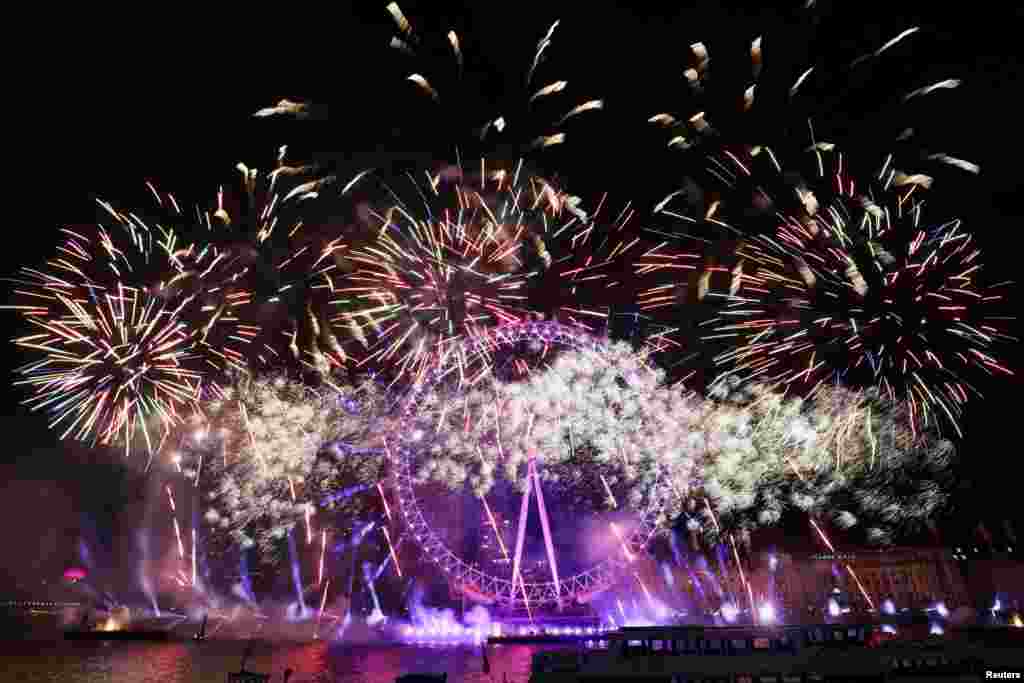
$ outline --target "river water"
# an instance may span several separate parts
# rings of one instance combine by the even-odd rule
[[[189,642],[148,643],[0,641],[0,681],[15,683],[106,683],[123,681],[133,683],[226,683],[226,672],[238,670],[245,644],[238,641],[208,641],[199,645]],[[391,683],[402,673],[447,672],[449,683],[523,683],[529,678],[531,658],[536,647],[513,645],[492,646],[489,650],[490,674],[484,673],[480,648],[351,645],[314,642],[305,644],[256,644],[246,669],[273,674],[272,683],[280,683],[285,667],[294,669],[292,683]]]

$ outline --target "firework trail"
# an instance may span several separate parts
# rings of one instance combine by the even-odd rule
[[[25,403],[34,410],[45,409],[53,415],[49,427],[62,429],[61,436],[107,445],[121,439],[128,453],[139,430],[150,453],[156,441],[148,426],[154,420],[169,429],[197,401],[204,375],[200,358],[194,351],[195,333],[179,313],[187,301],[172,309],[163,298],[117,281],[104,286],[76,285],[43,274],[28,288],[17,293],[31,295],[35,302],[21,311],[38,332],[15,339],[17,346],[43,355],[42,359],[22,367],[17,385],[29,386],[34,395]]]
[[[566,294],[554,308],[571,317],[606,317],[606,312],[584,310],[575,299],[580,285],[609,275],[598,273],[610,256],[590,254],[594,244],[614,257],[626,247],[621,236],[613,243],[594,236],[593,221],[579,207],[579,199],[562,194],[555,183],[523,170],[522,164],[489,160],[481,151],[478,175],[475,163],[454,165],[412,174],[417,201],[404,201],[386,184],[385,192],[396,200],[390,206],[362,207],[360,219],[375,239],[344,255],[355,271],[337,289],[336,302],[342,309],[333,321],[337,330],[361,343],[360,361],[393,370],[401,379],[415,381],[460,336],[486,327],[521,319],[539,299],[531,295],[526,281],[532,278],[543,291],[542,275],[554,277]],[[528,121],[550,119],[544,102],[559,99],[569,84],[559,79],[542,86],[535,83],[558,23],[554,23],[537,46],[521,93],[518,81],[509,96],[512,108],[522,105],[519,113],[489,116],[487,124],[472,126],[478,142],[510,125],[520,139],[529,138],[528,151],[565,142],[564,126],[578,114],[603,109],[603,101],[593,100],[576,105],[535,136]],[[443,37],[454,68],[454,79],[447,80],[448,66],[432,69],[423,46],[431,37],[421,37],[396,2],[387,6],[398,32],[391,46],[417,58],[420,69],[406,79],[440,106],[454,105],[444,121],[463,121],[461,113],[472,110],[459,100],[478,89],[462,85],[463,59],[459,37],[452,30]],[[336,174],[305,183],[305,197],[320,197],[325,189],[339,184]],[[305,115],[307,106],[286,101],[257,115]],[[564,240],[588,255],[564,259],[560,249],[552,255],[552,242]],[[343,187],[342,194],[365,178],[366,170]],[[627,208],[616,227],[621,230],[631,215]]]
[[[357,267],[336,290],[347,309],[332,321],[341,329],[369,342],[365,361],[395,368],[395,375],[413,383],[458,339],[478,328],[486,328],[517,320],[522,313],[526,275],[522,273],[517,254],[522,249],[525,215],[513,199],[495,214],[480,193],[484,188],[465,187],[460,183],[451,188],[455,194],[453,203],[433,209],[428,204],[422,214],[399,204],[378,217],[377,239],[369,246],[353,249],[347,258]],[[439,198],[440,176],[424,189]]]
[[[326,528],[313,544],[312,514],[323,520],[318,526],[329,526],[334,518],[347,519],[371,504],[375,509],[379,503],[372,483],[382,478],[383,456],[373,447],[389,424],[383,399],[370,382],[360,388],[331,382],[316,389],[282,375],[255,377],[240,375],[218,398],[204,401],[201,422],[207,437],[201,440],[187,437],[179,439],[178,457],[184,462],[184,476],[195,479],[209,505],[204,517],[220,540],[229,539],[246,549],[257,545],[267,563],[282,560],[282,545],[288,532],[301,529],[313,554],[313,572],[321,577],[316,560],[324,555]],[[355,495],[367,489],[373,494]]]
[[[324,179],[305,180],[318,174],[319,166],[311,165],[288,166],[287,147],[281,146],[274,170],[263,174],[241,162],[237,166],[247,202],[237,208],[240,226],[258,262],[262,310],[256,312],[263,327],[259,338],[254,339],[249,355],[253,365],[263,368],[279,368],[288,361],[296,361],[309,370],[325,375],[346,362],[347,356],[332,331],[328,319],[335,282],[339,275],[341,256],[350,245],[343,227],[333,227],[331,222],[307,210],[303,200],[317,197]]]
[[[550,120],[538,123],[545,115],[546,100],[560,100],[559,95],[569,89],[569,83],[564,80],[553,80],[542,85],[536,79],[541,72],[559,22],[555,21],[538,42],[524,81],[506,83],[502,97],[509,111],[489,115],[482,125],[477,122],[463,127],[472,129],[474,139],[483,141],[494,132],[501,134],[507,129],[513,132],[522,128],[520,142],[529,139],[527,149],[537,149],[565,143],[567,134],[560,129],[571,119],[583,113],[604,109],[603,100],[590,100],[574,105],[551,124]],[[396,2],[387,6],[399,35],[392,39],[391,47],[418,59],[421,72],[408,75],[407,80],[432,101],[445,110],[445,118],[464,126],[465,112],[480,110],[466,102],[479,88],[464,83],[464,60],[458,35],[450,30],[444,37],[450,57],[447,66],[434,66],[421,59],[421,46],[433,37],[420,37]]]
[[[702,301],[721,257],[727,258],[728,248],[717,250],[714,243],[775,228],[774,190],[781,188],[757,175],[735,172],[736,149],[763,152],[764,164],[786,151],[779,140],[795,137],[787,129],[805,130],[808,117],[833,121],[849,113],[836,98],[883,99],[880,87],[866,94],[849,87],[836,87],[836,81],[848,83],[865,71],[877,71],[889,66],[887,52],[912,38],[919,30],[914,26],[837,71],[820,55],[809,54],[807,49],[796,49],[797,60],[806,60],[809,64],[786,64],[787,54],[772,55],[780,62],[776,75],[792,70],[797,75],[791,84],[768,82],[765,87],[786,91],[764,93],[771,106],[764,111],[754,106],[762,65],[762,38],[756,38],[749,44],[749,65],[736,80],[711,78],[711,58],[706,44],[699,42],[691,45],[686,79],[689,85],[678,113],[661,112],[650,117],[648,123],[667,130],[668,148],[684,153],[680,167],[687,171],[682,184],[654,205],[654,213],[676,222],[670,229],[651,231],[671,241],[683,239],[715,254],[706,262],[692,263],[699,255],[660,250],[660,259],[646,264],[648,268],[686,265],[695,272],[690,287]],[[908,148],[917,154],[913,160],[944,164],[977,173],[977,166],[945,154],[924,153],[912,144],[913,131],[904,126],[891,136],[877,134],[878,126],[863,124],[863,116],[853,116],[861,125],[851,127],[858,149],[885,150],[877,159],[891,157],[893,148]],[[796,21],[798,35],[769,37],[807,45],[817,30]],[[959,85],[957,80],[942,81],[942,88],[917,88],[903,102]],[[903,116],[886,107],[883,128],[891,129]],[[802,19],[817,23],[816,9],[808,7]],[[833,145],[812,140],[810,144],[822,150]],[[925,178],[911,174],[900,174],[909,178]],[[819,106],[827,99],[832,106]]]
[[[920,27],[910,27],[892,34],[890,38],[851,61],[830,53],[821,42],[823,12],[809,4],[797,17],[766,29],[768,34],[754,38],[747,46],[747,54],[719,54],[715,60],[704,42],[690,44],[684,75],[687,83],[674,110],[657,113],[648,118],[648,123],[665,130],[668,148],[685,154],[688,182],[671,196],[700,195],[703,214],[714,214],[724,198],[712,181],[721,179],[722,170],[707,162],[721,151],[737,145],[752,146],[775,144],[793,128],[801,128],[809,117],[830,124],[832,129],[856,136],[860,149],[885,150],[886,156],[894,146],[908,152],[907,160],[936,162],[976,173],[977,165],[948,155],[923,152],[914,142],[914,130],[907,125],[906,117],[915,113],[908,103],[917,104],[920,98],[959,87],[959,80],[921,81],[929,76],[919,73],[909,79],[886,80],[889,71],[897,72],[905,60],[898,53],[918,38]],[[768,50],[774,63],[770,79],[762,80],[763,51]],[[886,105],[893,89],[900,89],[899,106]],[[735,59],[738,68],[717,73],[717,64],[729,65]],[[736,209],[754,208],[749,203]],[[668,199],[657,208],[664,209]]]
[[[822,141],[811,128],[804,152],[793,151],[745,118],[744,124],[715,131],[702,112],[680,118],[662,113],[650,122],[674,127],[670,146],[691,150],[696,172],[655,206],[655,214],[667,218],[671,228],[651,231],[665,241],[636,261],[638,271],[664,278],[640,293],[640,309],[667,320],[655,342],[678,348],[691,336],[725,349],[714,360],[721,371],[811,394],[831,379],[877,388],[893,400],[907,400],[916,428],[941,421],[956,427],[962,405],[974,390],[970,376],[1010,374],[996,351],[1000,342],[1013,341],[1004,330],[1009,319],[1006,283],[985,283],[979,251],[959,221],[933,222],[922,209],[922,193],[932,185],[931,175],[900,170],[899,163],[949,166],[975,174],[978,166],[946,154],[924,153],[910,144],[911,132],[903,129],[888,150],[873,169],[865,148],[876,148],[875,140],[857,140],[858,155],[844,157],[833,142]],[[912,26],[849,65],[853,70],[886,66],[885,53],[918,33]],[[686,74],[695,91],[703,93],[709,61],[705,45],[691,46],[695,64]],[[799,100],[822,69],[820,63],[804,70],[790,89],[787,116],[800,109]],[[704,302],[708,319],[695,326],[696,310],[690,310],[689,323],[667,322],[679,304]],[[902,103],[956,87],[959,81],[947,80],[911,90]],[[751,83],[758,78],[762,43],[751,44]],[[873,127],[853,130],[865,137],[877,137]],[[677,241],[695,246],[691,249],[674,246]],[[743,110],[750,109],[751,87]]]
[[[875,387],[892,400],[906,400],[915,427],[941,420],[959,429],[957,419],[970,393],[978,394],[971,381],[973,376],[1014,374],[998,356],[999,345],[1015,340],[1004,331],[1012,316],[1008,299],[1010,283],[986,283],[980,249],[958,219],[936,224],[926,217],[918,183],[887,166],[865,180],[852,176],[840,152],[813,150],[809,165],[818,170],[816,180],[798,187],[799,207],[781,214],[776,232],[749,238],[737,247],[736,285],[727,293],[712,293],[723,305],[706,334],[707,339],[729,339],[736,347],[720,354],[715,361],[741,376],[812,394],[830,380]],[[739,174],[745,165],[736,157],[731,170]]]
[[[748,531],[780,522],[785,509],[796,509],[821,519],[829,518],[840,528],[864,527],[871,542],[887,542],[897,531],[915,531],[945,507],[953,476],[949,468],[956,453],[951,442],[939,438],[935,430],[913,430],[905,402],[893,404],[871,393],[826,386],[811,400],[788,397],[767,387],[731,381],[716,388],[713,407],[704,420],[706,458],[701,462],[699,488],[710,500],[704,532],[710,543],[719,540],[731,527]]]
[[[154,200],[152,207],[127,212],[100,200],[101,220],[95,228],[61,230],[63,241],[43,268],[23,268],[15,286],[16,304],[6,307],[18,310],[37,332],[14,340],[21,347],[44,357],[21,368],[22,381],[35,394],[26,402],[35,409],[46,409],[53,415],[52,426],[64,429],[62,435],[106,445],[120,440],[128,451],[138,436],[152,455],[156,441],[154,428],[165,433],[195,408],[195,402],[206,393],[216,394],[226,373],[248,369],[251,342],[260,334],[260,326],[246,323],[252,312],[254,251],[239,241],[223,203],[223,193],[218,193],[216,208],[183,211],[176,198],[147,185]]]

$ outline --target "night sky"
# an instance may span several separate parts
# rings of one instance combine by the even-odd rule
[[[740,10],[741,3],[654,3],[662,12],[635,16],[631,4],[574,14],[555,3],[400,3],[422,35],[456,29],[467,61],[464,102],[443,77],[431,78],[447,104],[440,110],[403,79],[421,66],[386,47],[394,29],[382,1],[361,3],[355,16],[344,16],[344,2],[323,10],[294,6],[219,14],[180,14],[170,9],[113,15],[94,8],[61,12],[61,21],[37,33],[32,52],[8,58],[15,71],[5,107],[17,123],[8,126],[8,212],[0,275],[41,262],[55,246],[58,227],[95,223],[94,197],[118,200],[123,207],[147,202],[146,179],[188,204],[212,200],[217,184],[235,185],[237,160],[267,170],[280,144],[355,168],[396,156],[453,160],[453,131],[503,112],[510,81],[517,96],[536,43],[555,19],[562,19],[545,72],[571,82],[573,103],[603,96],[607,111],[579,118],[568,144],[537,160],[542,169],[558,168],[572,192],[590,200],[607,190],[620,204],[631,198],[642,211],[676,187],[682,174],[644,120],[671,107],[682,89],[686,45],[701,40],[709,46],[715,70],[738,68],[751,38],[764,34],[765,70],[761,82],[790,82],[808,53],[838,60],[872,50],[910,25],[922,25],[923,33],[900,50],[891,72],[859,85],[867,94],[891,81],[913,87],[955,76],[966,84],[915,115],[914,125],[943,152],[980,163],[981,176],[952,175],[928,196],[934,210],[961,216],[986,249],[987,268],[1018,278],[1022,191],[1019,168],[1020,19],[998,3],[959,3],[947,10],[938,3],[885,3],[885,12],[864,13],[864,3],[835,3],[844,9],[826,8],[816,29],[797,23],[792,10]],[[0,510],[7,524],[16,513],[22,560],[5,559],[0,578],[29,571],[59,571],[72,555],[64,538],[72,538],[84,511],[115,526],[133,497],[121,478],[82,449],[59,446],[41,419],[17,406],[26,396],[13,387],[4,392],[0,423],[6,443],[0,455]],[[1020,535],[1020,379],[981,387],[987,400],[973,402],[965,422],[959,526],[1015,516]],[[308,122],[253,121],[249,114],[284,97],[326,102],[330,117]],[[828,116],[837,139],[879,144],[857,123],[884,104],[865,97],[857,114]],[[1,371],[7,377],[24,360],[10,344],[3,347]],[[1021,370],[1019,349],[1009,349],[1012,367]],[[14,330],[17,317],[6,311],[7,330]],[[761,111],[769,129],[777,119]],[[433,73],[446,61],[432,59]]]

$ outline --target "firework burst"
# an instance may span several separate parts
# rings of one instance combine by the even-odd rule
[[[152,227],[135,214],[121,212],[101,201],[106,218],[115,220],[111,228],[100,225],[93,231],[62,230],[65,239],[44,269],[23,268],[14,294],[23,302],[13,306],[40,332],[14,340],[21,347],[46,356],[25,366],[20,372],[35,394],[27,403],[35,409],[48,409],[54,416],[51,426],[65,425],[63,435],[108,444],[120,435],[128,449],[138,428],[151,452],[154,443],[147,427],[155,417],[165,430],[189,403],[195,401],[211,368],[221,372],[240,364],[242,356],[231,344],[244,338],[234,308],[248,304],[248,295],[237,287],[246,269],[222,251],[179,246],[179,231],[161,222]],[[182,216],[172,195],[162,196],[150,185],[159,207]],[[210,214],[196,213],[199,223],[212,230]]]
[[[659,113],[650,122],[677,127],[670,146],[694,152],[697,172],[655,206],[655,214],[670,219],[672,228],[652,231],[665,241],[638,260],[638,270],[666,278],[640,292],[640,307],[664,317],[681,304],[689,304],[682,323],[677,315],[655,338],[662,346],[678,348],[694,337],[712,345],[739,344],[716,355],[716,366],[742,376],[812,393],[830,379],[877,387],[891,399],[908,400],[912,422],[919,426],[939,415],[956,426],[961,406],[973,390],[969,378],[976,371],[991,374],[1009,373],[992,349],[1005,340],[1005,288],[984,283],[980,255],[960,221],[930,224],[921,196],[934,182],[929,174],[899,170],[900,159],[928,166],[938,164],[977,174],[978,166],[945,154],[924,153],[912,144],[912,130],[905,128],[891,142],[892,149],[872,168],[872,152],[843,157],[834,143],[822,141],[813,130],[803,151],[794,151],[757,125],[752,99],[759,73],[761,42],[751,43],[751,85],[738,112],[752,110],[741,125],[715,130],[701,111],[688,118],[683,130],[677,117]],[[805,111],[800,98],[821,84],[823,64],[813,64],[801,71],[785,98],[792,112]],[[691,45],[694,66],[686,73],[695,94],[690,109],[699,108],[706,87],[709,59],[705,45]],[[885,54],[919,32],[911,27],[848,65],[851,72],[887,65]],[[949,79],[913,89],[899,100],[904,103],[957,87],[959,81]],[[857,149],[876,147],[877,128],[864,125],[852,131],[860,136]],[[888,108],[889,125],[902,116]]]
[[[44,359],[24,366],[22,383],[31,386],[35,394],[28,405],[54,411],[53,426],[66,425],[64,434],[108,444],[119,434],[127,449],[138,434],[152,454],[154,429],[165,432],[192,409],[198,398],[220,394],[220,383],[228,374],[275,362],[290,355],[329,375],[331,366],[317,345],[334,352],[334,366],[345,358],[316,305],[318,290],[325,306],[330,297],[334,252],[344,247],[338,239],[325,239],[281,208],[285,179],[301,178],[301,170],[285,166],[283,149],[274,172],[264,177],[240,164],[250,205],[237,209],[227,206],[221,189],[213,206],[183,211],[175,196],[148,185],[154,205],[130,212],[100,200],[101,221],[94,229],[62,229],[64,240],[44,268],[23,268],[17,281],[15,308],[41,332],[15,340],[24,349],[47,354]],[[299,353],[300,330],[312,329],[302,340],[306,354]]]
[[[591,217],[580,208],[578,198],[565,195],[545,178],[528,173],[520,160],[511,171],[501,165],[490,167],[483,160],[474,171],[451,165],[428,177],[426,184],[406,183],[411,198],[407,201],[389,186],[385,186],[396,203],[379,210],[363,204],[363,228],[375,237],[344,253],[350,272],[335,289],[342,309],[332,322],[364,345],[364,361],[398,369],[395,374],[417,381],[435,360],[462,348],[458,339],[479,334],[495,326],[544,316],[578,326],[607,318],[607,308],[580,306],[580,290],[596,286],[602,293],[615,286],[613,265],[637,243],[629,241],[627,225],[632,215],[627,207],[608,231],[598,223],[603,203]]]
[[[777,523],[788,508],[803,511],[819,519],[830,519],[840,528],[863,527],[872,542],[888,542],[899,532],[920,528],[946,506],[951,475],[950,466],[955,454],[952,443],[939,437],[934,430],[913,430],[906,403],[895,404],[873,391],[855,391],[839,387],[825,387],[809,400],[789,397],[768,387],[730,379],[717,384],[702,423],[701,437],[705,450],[694,491],[711,502],[709,507],[693,505],[692,518],[715,541],[724,527],[752,529]]]
[[[258,265],[259,301],[260,310],[253,315],[262,322],[259,337],[254,339],[248,354],[251,362],[260,368],[277,367],[290,359],[323,375],[330,375],[330,368],[345,363],[346,354],[332,332],[327,318],[340,256],[349,245],[341,236],[343,231],[303,211],[298,202],[317,191],[304,179],[316,173],[316,166],[289,166],[286,162],[287,147],[279,149],[275,170],[264,174],[239,162],[237,169],[241,174],[248,205],[237,209],[248,249]]]
[[[997,356],[999,345],[1013,339],[1003,330],[1010,318],[1007,283],[986,283],[980,249],[959,220],[933,223],[925,212],[921,181],[885,166],[868,178],[851,173],[839,151],[814,149],[808,160],[811,181],[798,181],[788,206],[779,201],[779,226],[774,234],[752,237],[740,243],[728,293],[715,291],[709,295],[724,303],[707,338],[732,340],[737,346],[718,355],[717,362],[744,376],[812,393],[830,380],[877,387],[891,400],[906,400],[915,426],[933,421],[938,414],[955,426],[968,393],[977,393],[970,380],[972,376],[1013,374]],[[750,172],[754,160],[733,155],[733,173]],[[769,164],[781,176],[782,167]]]
[[[44,354],[44,358],[19,369],[24,378],[15,383],[28,386],[35,395],[25,402],[34,410],[45,409],[53,415],[50,427],[64,429],[61,435],[108,445],[121,437],[127,451],[131,448],[133,436],[141,426],[148,450],[155,444],[146,426],[154,418],[166,426],[178,421],[180,412],[198,399],[203,374],[197,368],[201,365],[192,351],[195,335],[176,310],[170,309],[162,298],[117,282],[112,291],[87,292],[95,298],[80,299],[81,293],[51,280],[34,292],[37,298],[51,300],[25,310],[27,319],[39,332],[14,339],[19,347]]]
[[[324,384],[318,390],[280,375],[255,377],[240,374],[218,399],[203,402],[203,413],[181,428],[172,457],[210,503],[204,518],[220,535],[246,548],[258,546],[268,561],[280,560],[283,540],[292,528],[302,532],[308,544],[321,536],[324,525],[333,524],[334,514],[349,520],[369,502],[376,502],[374,486],[384,475],[380,436],[389,424],[382,394],[372,382],[356,387],[336,383]]]
[[[685,449],[685,434],[698,410],[690,398],[661,385],[662,374],[648,364],[646,356],[623,343],[613,343],[588,333],[585,328],[549,322],[510,324],[461,343],[467,348],[465,356],[479,356],[474,375],[463,377],[453,356],[431,374],[431,383],[409,396],[410,418],[401,440],[409,447],[428,454],[417,476],[458,488],[468,481],[478,496],[485,497],[498,476],[522,486],[526,462],[533,457],[544,463],[548,476],[562,479],[570,495],[593,496],[598,506],[640,508],[647,502],[645,492],[660,482],[667,469],[683,488],[692,462]]]

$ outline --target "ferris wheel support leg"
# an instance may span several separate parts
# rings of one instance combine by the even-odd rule
[[[525,538],[526,525],[529,509],[529,502],[531,490],[533,486],[533,481],[528,473],[526,490],[523,495],[517,530],[517,536],[515,554],[513,560],[512,589],[512,593],[514,596],[521,566],[521,561]],[[525,584],[523,587],[525,595]]]
[[[556,598],[559,608],[561,607],[560,583],[556,557],[554,549],[550,526],[543,495],[535,465],[535,461],[531,460],[529,465],[532,481],[535,488],[538,501],[538,506],[546,548],[547,555],[551,570],[553,581],[555,586]]]

